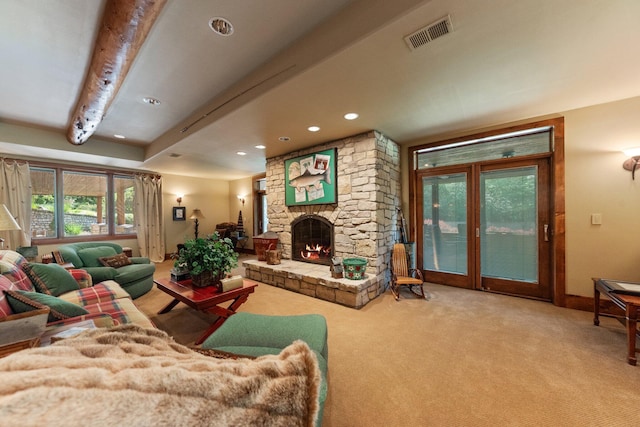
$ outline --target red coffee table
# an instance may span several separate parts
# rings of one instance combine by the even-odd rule
[[[158,289],[168,294],[175,299],[157,313],[162,314],[170,312],[180,301],[192,308],[200,311],[217,315],[218,317],[215,321],[195,343],[197,345],[201,344],[205,339],[222,325],[228,317],[236,313],[237,309],[248,299],[249,294],[253,293],[258,283],[245,279],[243,287],[224,292],[219,292],[215,286],[210,286],[201,288],[193,286],[190,279],[183,281],[175,282],[169,279],[153,279]],[[220,304],[229,301],[233,301],[226,308],[218,306]]]

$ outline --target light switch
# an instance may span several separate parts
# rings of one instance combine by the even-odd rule
[[[591,224],[594,225],[601,225],[602,223],[602,214],[598,213],[595,213],[591,214]]]

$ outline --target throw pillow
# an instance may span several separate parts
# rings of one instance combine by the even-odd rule
[[[59,265],[53,263],[49,264],[29,263],[25,263],[22,268],[31,281],[37,291],[46,294],[58,296],[64,293],[80,289],[78,284],[71,274],[66,269]]]
[[[116,250],[112,247],[108,246],[97,246],[99,247],[84,248],[77,251],[78,255],[82,261],[84,267],[103,267],[98,258],[105,257],[109,257],[117,254]]]
[[[3,259],[0,263],[0,270],[3,276],[10,280],[14,285],[12,289],[16,289],[32,291],[34,288],[31,282],[27,276],[20,267],[13,264],[7,263]]]
[[[19,291],[20,290],[13,291],[4,291],[8,302],[12,309],[16,313],[21,313],[49,307],[50,311],[48,319],[48,323],[83,315],[90,313],[83,308],[75,304],[65,301],[53,296],[35,292]]]
[[[84,270],[80,269],[68,269],[69,272],[78,284],[80,289],[88,288],[93,286],[92,279],[91,275]]]
[[[106,267],[110,267],[117,268],[128,265],[131,265],[132,263],[128,256],[123,253],[108,257],[102,257],[98,258],[101,263]]]

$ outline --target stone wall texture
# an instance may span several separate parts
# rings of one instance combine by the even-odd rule
[[[368,259],[367,273],[376,277],[368,292],[370,300],[384,292],[389,282],[389,265],[391,249],[398,236],[398,213],[401,198],[400,175],[400,156],[398,144],[376,131],[365,133],[315,146],[310,148],[267,159],[266,172],[269,230],[278,233],[283,259],[291,259],[291,222],[299,216],[309,214],[322,216],[334,224],[335,238],[335,256],[346,258],[356,257]],[[338,204],[286,207],[285,202],[285,178],[284,163],[288,159],[332,148],[337,148],[337,170]]]

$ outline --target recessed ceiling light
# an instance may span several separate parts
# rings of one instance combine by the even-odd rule
[[[238,155],[243,156],[247,154],[247,153],[242,151],[238,151],[237,154]]]
[[[150,105],[156,106],[161,104],[161,101],[155,98],[149,97],[144,97],[142,101]]]
[[[113,136],[116,138],[121,139],[125,139],[125,136],[120,134],[114,134]]]
[[[360,116],[356,113],[348,113],[344,115],[344,118],[347,120],[354,120],[358,118]]]
[[[308,129],[310,132],[318,132],[320,129],[320,127],[316,126],[312,126],[308,127]]]
[[[289,142],[291,140],[290,137],[284,136],[278,137],[279,141],[284,142]]]
[[[209,27],[217,34],[223,36],[228,36],[232,35],[234,30],[233,26],[227,19],[220,17],[213,17],[209,22]]]
[[[256,145],[255,148],[260,149],[264,149],[267,147],[263,145]]]

